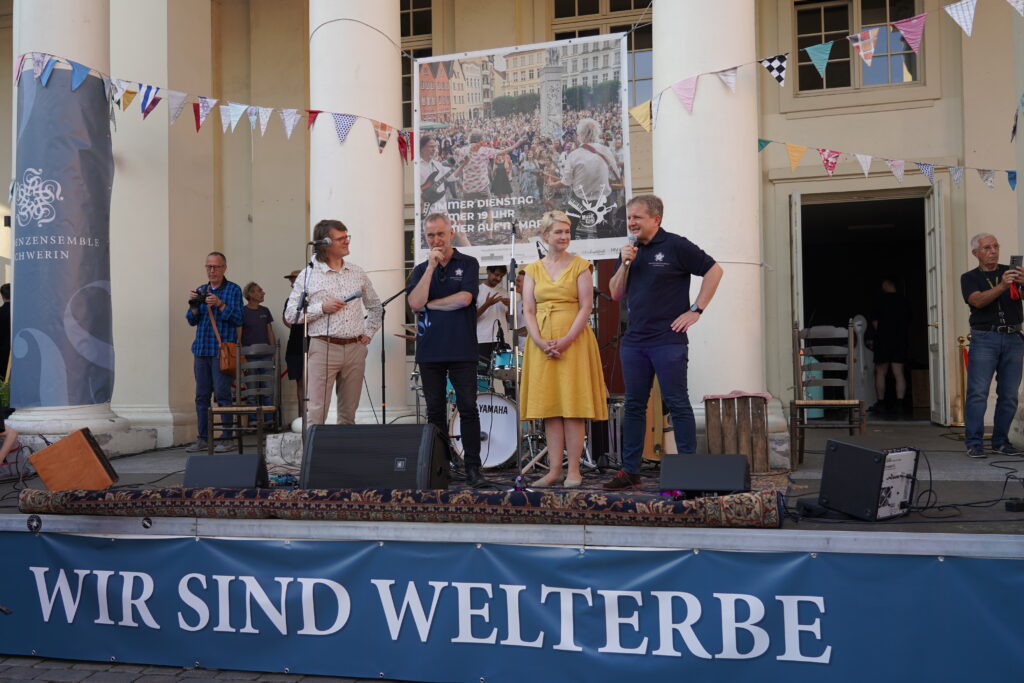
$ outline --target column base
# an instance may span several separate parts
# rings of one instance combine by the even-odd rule
[[[127,432],[131,426],[129,422],[115,414],[111,409],[109,402],[95,405],[47,407],[19,408],[6,422],[23,434],[67,434],[88,427],[94,435],[109,433]]]
[[[194,406],[189,406],[187,410],[175,410],[166,405],[150,405],[126,404],[112,406],[113,411],[119,416],[130,421],[132,429],[144,429],[153,430],[156,435],[155,448],[166,448],[191,443],[196,440],[196,417]]]

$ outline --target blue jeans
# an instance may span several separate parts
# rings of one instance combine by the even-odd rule
[[[1008,432],[1018,405],[1018,391],[1024,364],[1024,342],[1018,334],[1003,334],[998,332],[974,330],[968,356],[967,391],[965,406],[966,448],[981,447],[983,443],[985,413],[992,377],[996,375],[996,390],[997,398],[993,422],[994,426],[991,441],[993,448],[998,448],[1008,443]]]
[[[655,375],[658,379],[663,399],[671,414],[678,453],[694,453],[696,449],[696,429],[694,413],[688,398],[687,383],[688,346],[684,344],[668,344],[649,347],[622,346],[620,352],[626,392],[622,436],[622,449],[623,469],[631,473],[639,473],[644,441],[647,405]]]
[[[196,386],[196,393],[195,398],[198,429],[198,441],[208,441],[208,412],[212,393],[218,405],[222,406],[231,405],[231,378],[220,371],[219,366],[219,356],[194,356],[194,371]],[[229,425],[231,417],[227,415],[221,415],[221,425]]]

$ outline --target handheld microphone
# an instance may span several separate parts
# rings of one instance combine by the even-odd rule
[[[349,295],[343,299],[343,302],[349,302],[359,298],[362,296],[362,290],[357,290],[357,291]]]
[[[637,234],[630,233],[628,237],[628,245],[635,248],[637,243]],[[627,266],[631,264],[632,259],[626,259],[623,264]]]
[[[330,246],[333,240],[329,237],[324,237],[324,238],[307,242],[307,246]]]

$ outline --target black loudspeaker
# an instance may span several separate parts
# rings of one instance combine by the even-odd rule
[[[912,501],[919,451],[910,447],[882,450],[831,440],[827,440],[818,502],[822,507],[868,521],[877,521],[907,514]]]
[[[432,425],[316,425],[310,428],[303,457],[300,481],[301,488],[337,488],[360,489],[371,488],[448,489],[448,447],[446,438]]]
[[[660,490],[665,491],[679,491],[688,497],[708,495],[721,495],[750,491],[749,465],[745,456],[741,454],[696,455],[688,454],[663,454],[661,462],[661,475]]]
[[[269,481],[265,458],[257,454],[218,454],[190,456],[186,463],[183,486],[189,488],[211,487],[220,488],[268,488]]]

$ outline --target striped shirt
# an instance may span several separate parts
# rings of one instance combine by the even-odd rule
[[[339,270],[333,270],[316,258],[311,267],[307,266],[296,278],[285,309],[285,319],[292,324],[302,324],[298,309],[303,291],[308,291],[308,333],[310,337],[327,336],[341,339],[354,338],[364,334],[371,338],[381,326],[383,306],[366,273],[358,266],[346,261]],[[361,297],[349,302],[334,314],[329,315],[323,312],[324,300],[329,297],[343,300],[358,291],[362,292]]]

